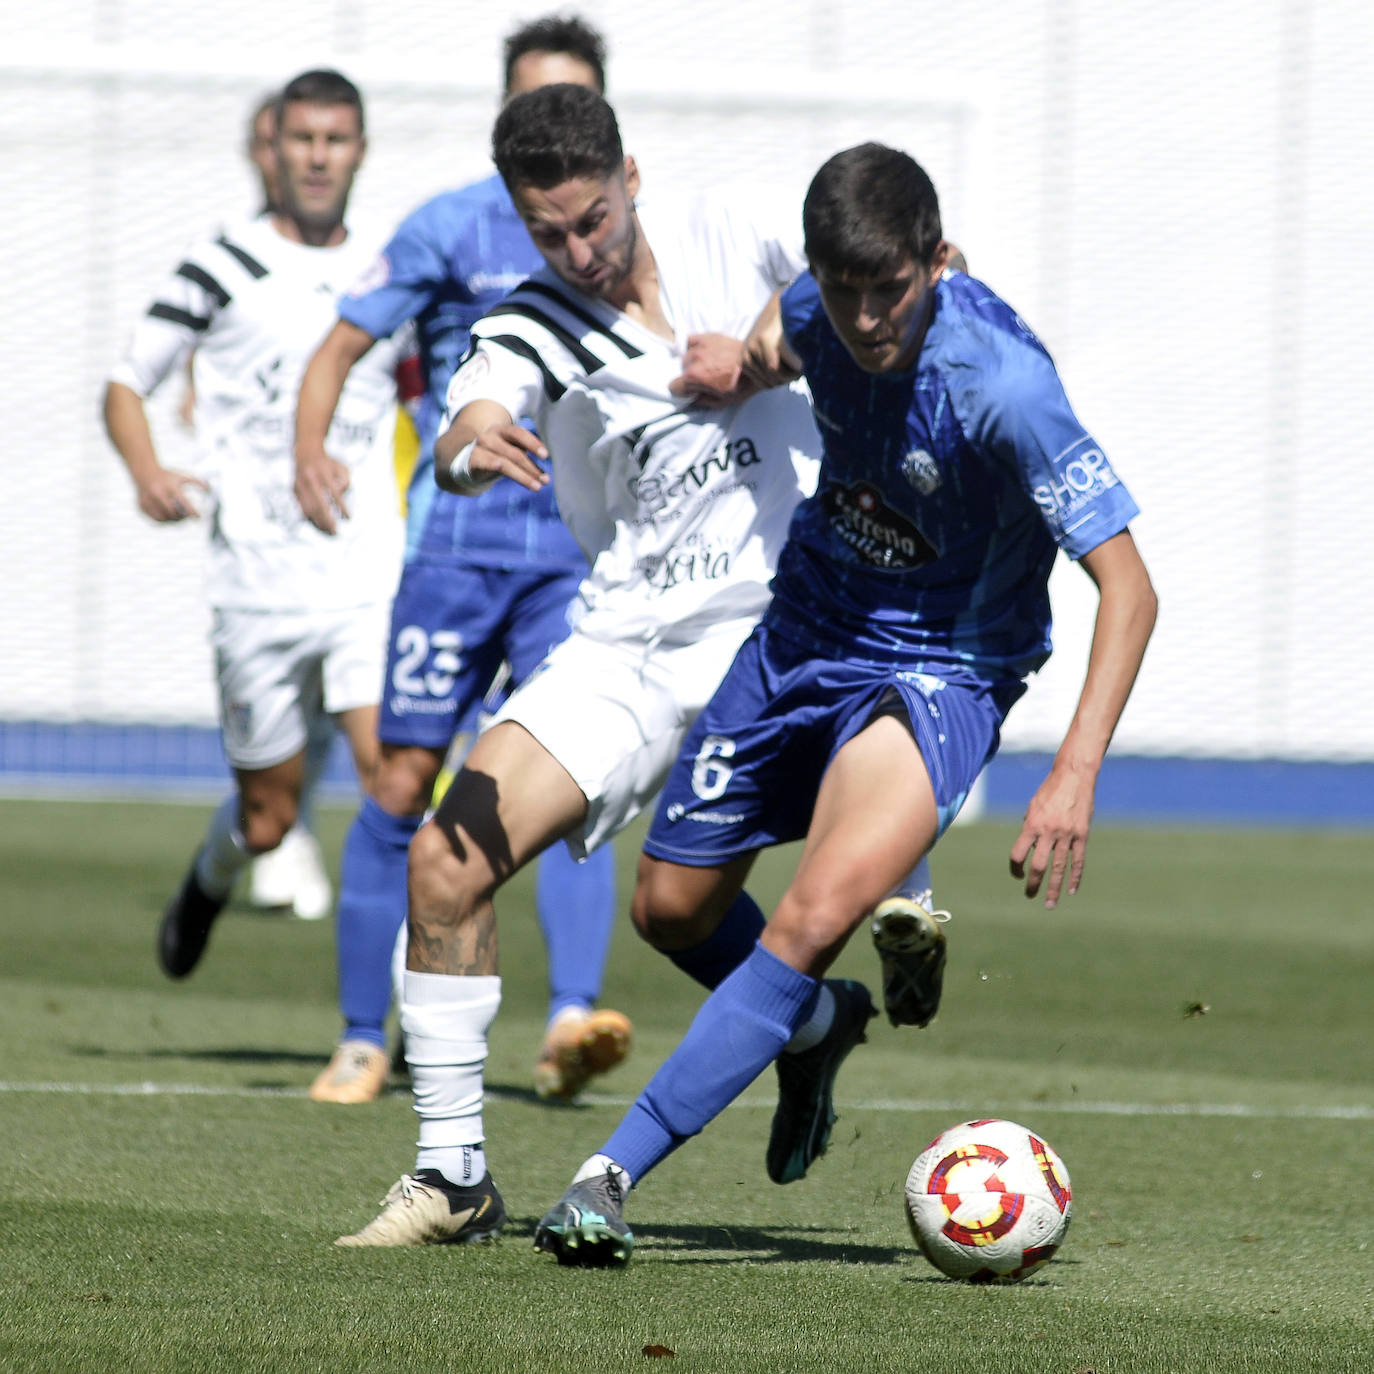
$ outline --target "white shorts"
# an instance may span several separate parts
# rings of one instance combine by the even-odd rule
[[[658,793],[694,720],[714,692],[755,621],[748,619],[722,625],[692,644],[673,646],[601,641],[581,636],[576,630],[543,661],[498,711],[491,722],[517,721],[567,770],[589,801],[583,827],[566,838],[572,856],[582,858],[627,825]]]
[[[215,655],[224,750],[232,767],[257,771],[283,762],[304,750],[312,722],[355,708],[375,705],[380,701],[389,631],[389,601],[377,604],[330,612],[263,612],[216,608],[210,638]]]

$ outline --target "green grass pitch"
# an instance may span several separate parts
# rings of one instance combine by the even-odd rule
[[[624,1272],[568,1271],[531,1249],[532,1226],[684,1030],[700,996],[620,921],[604,997],[636,1022],[635,1054],[578,1108],[545,1107],[527,1089],[542,1022],[544,964],[527,874],[509,886],[500,905],[504,995],[489,1058],[488,1153],[513,1221],[496,1246],[397,1252],[333,1249],[334,1236],[367,1222],[390,1183],[413,1164],[414,1118],[403,1090],[368,1108],[320,1107],[303,1096],[336,1036],[331,923],[301,923],[230,908],[199,971],[175,986],[155,969],[152,932],[209,814],[206,806],[6,801],[0,813],[0,1371],[624,1371],[659,1367],[691,1372],[918,1371],[922,1374],[1374,1370],[1374,1001],[1373,844],[1368,833],[1097,829],[1082,892],[1051,914],[1025,901],[1005,870],[1012,824],[956,827],[935,854],[937,897],[954,910],[943,1012],[924,1033],[875,1023],[839,1079],[840,1118],[829,1153],[800,1184],[775,1188],[763,1173],[772,1073],[645,1182],[626,1209],[639,1245]],[[1059,1258],[1019,1287],[980,1290],[943,1279],[914,1252],[901,1211],[901,1183],[914,1156],[942,1128],[973,1115],[1008,1115],[1044,1133],[1072,1171],[1076,1217]],[[794,853],[763,858],[752,887],[765,906],[779,895]],[[835,971],[875,982],[877,960],[861,935]],[[327,851],[335,859],[348,816],[330,809],[321,817]],[[624,905],[637,849],[635,831],[617,843]]]

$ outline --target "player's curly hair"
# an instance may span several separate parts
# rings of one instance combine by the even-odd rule
[[[313,69],[300,74],[287,83],[275,101],[275,118],[278,129],[282,126],[284,107],[291,102],[302,102],[321,105],[347,105],[357,110],[359,132],[365,131],[364,107],[361,93],[354,83],[337,71],[330,69]]]
[[[493,159],[509,191],[525,185],[545,190],[575,178],[605,179],[620,171],[624,164],[623,145],[614,112],[602,96],[584,86],[562,83],[542,87],[512,99],[502,110],[493,129]]]
[[[504,63],[505,89],[510,90],[514,68],[520,58],[532,52],[566,55],[585,63],[594,73],[597,91],[605,93],[606,43],[600,32],[578,16],[553,14],[530,22],[513,31],[504,41]]]
[[[866,143],[834,155],[815,174],[802,207],[805,247],[813,271],[849,278],[876,278],[896,268],[908,259],[921,268],[932,264],[943,237],[937,194],[927,174],[908,154],[877,143]]]

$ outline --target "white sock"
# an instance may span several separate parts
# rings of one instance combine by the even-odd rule
[[[822,981],[814,1010],[808,1020],[795,1030],[792,1037],[783,1049],[782,1053],[797,1053],[812,1047],[823,1039],[833,1024],[835,1012],[835,998],[832,990]]]
[[[914,901],[929,913],[933,911],[933,889],[928,857],[923,857],[915,868],[894,890],[894,895],[902,895]]]
[[[628,1192],[633,1186],[633,1181],[627,1170],[606,1155],[599,1153],[588,1158],[576,1173],[572,1181],[575,1184],[588,1178],[601,1177],[608,1172],[618,1176],[624,1191]]]
[[[501,984],[500,976],[461,976],[406,971],[404,978],[401,1018],[416,1110],[420,1123],[416,1169],[437,1168],[453,1181],[446,1168],[467,1169],[478,1166],[472,1148],[483,1145],[483,1072],[487,1049],[487,1032],[500,1004]],[[469,1147],[468,1164],[463,1165],[463,1147]],[[485,1171],[484,1157],[479,1166]]]
[[[435,1148],[421,1151],[416,1167],[417,1171],[422,1168],[437,1169],[449,1183],[459,1186],[470,1186],[479,1182],[487,1175],[485,1151],[480,1144]]]
[[[227,896],[237,876],[251,858],[239,829],[240,798],[235,794],[223,800],[213,816],[196,864],[197,881],[208,896],[219,898]]]
[[[581,1021],[586,1019],[590,1013],[591,1008],[583,1003],[566,1004],[546,1020],[545,1034],[546,1036],[565,1021]]]

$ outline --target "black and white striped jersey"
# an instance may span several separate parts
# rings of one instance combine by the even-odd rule
[[[193,246],[154,297],[111,376],[145,398],[192,349],[199,474],[213,489],[206,513],[211,547],[206,589],[212,606],[262,610],[331,609],[384,601],[395,591],[403,535],[393,463],[396,416],[396,372],[402,345],[380,340],[349,374],[328,438],[328,452],[351,469],[350,517],[332,539],[307,523],[294,497],[294,429],[297,395],[304,367],[336,319],[336,301],[377,257],[383,235],[352,230],[343,244],[324,249],[286,240],[263,215],[237,224]]]
[[[782,388],[721,411],[695,406],[670,394],[689,335],[714,331],[742,338],[772,293],[804,267],[799,245],[761,231],[726,203],[702,199],[685,206],[644,205],[638,216],[657,265],[662,306],[676,337],[662,338],[612,306],[568,286],[549,269],[538,272],[473,327],[473,347],[448,389],[449,418],[474,399],[494,400],[514,416],[529,416],[549,451],[560,513],[592,563],[581,592],[586,605],[579,632],[603,639],[691,640],[716,623],[760,615],[793,508],[813,488],[819,444],[804,390]]]

